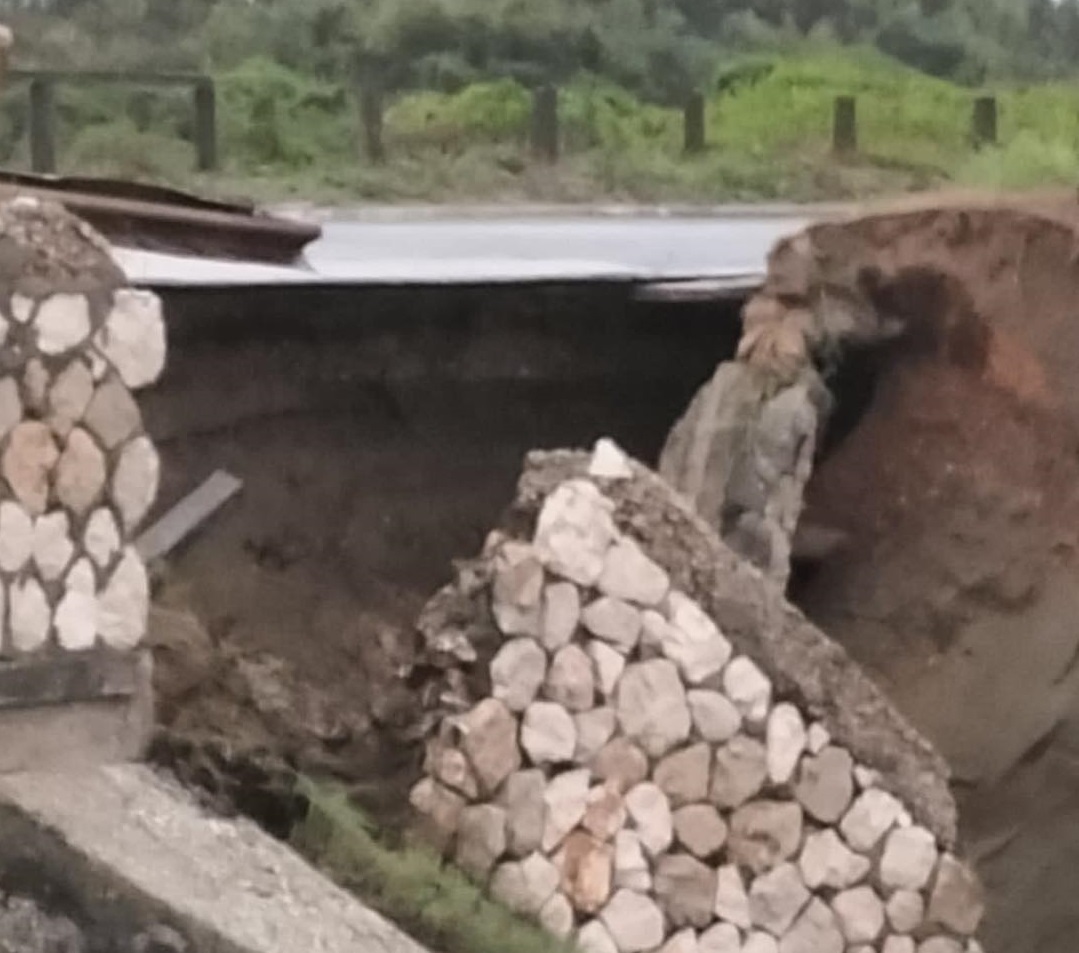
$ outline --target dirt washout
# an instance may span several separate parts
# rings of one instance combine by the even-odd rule
[[[966,196],[903,206],[812,228],[774,250],[767,284],[746,307],[742,359],[785,379],[811,361],[824,376],[837,402],[806,497],[802,525],[827,527],[841,543],[829,556],[796,567],[791,595],[810,617],[873,673],[909,718],[939,747],[953,766],[966,843],[992,893],[986,946],[997,953],[1067,953],[1079,930],[1079,901],[1064,887],[1079,869],[1079,713],[1077,548],[1079,540],[1079,275],[1079,208],[1072,197],[1019,203]]]

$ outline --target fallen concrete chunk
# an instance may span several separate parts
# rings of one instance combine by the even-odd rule
[[[6,878],[15,870],[34,870],[36,884],[47,885],[51,895],[65,896],[91,922],[79,925],[102,939],[103,949],[134,949],[135,939],[152,929],[170,931],[192,951],[222,953],[354,953],[425,953],[423,948],[312,868],[295,853],[247,821],[226,820],[207,815],[186,792],[139,765],[91,769],[77,774],[29,774],[0,777],[0,874]]]

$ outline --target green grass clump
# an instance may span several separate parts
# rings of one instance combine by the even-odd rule
[[[422,943],[443,953],[572,953],[577,948],[557,940],[486,897],[475,883],[428,851],[414,847],[390,848],[378,838],[371,823],[344,794],[304,778],[299,789],[310,805],[309,815],[293,834],[293,846],[333,878]]]

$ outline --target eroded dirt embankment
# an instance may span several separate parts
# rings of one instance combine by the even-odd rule
[[[872,671],[904,712],[945,754],[955,771],[966,841],[991,891],[987,949],[1012,953],[1067,953],[1079,928],[1079,903],[1057,883],[1072,880],[1079,867],[1079,780],[1075,771],[1079,718],[1077,547],[1079,540],[1079,339],[1076,207],[1070,199],[1054,206],[962,201],[906,207],[848,223],[816,227],[775,250],[766,289],[748,308],[742,357],[783,377],[812,360],[830,383],[839,406],[807,492],[803,524],[826,526],[843,542],[829,557],[798,567],[791,594],[808,615]]]
[[[525,454],[536,446],[586,446],[607,433],[645,460],[655,460],[668,427],[699,383],[733,351],[739,330],[735,309],[659,308],[634,303],[624,289],[539,289],[417,292],[169,297],[170,361],[165,378],[143,407],[163,458],[162,508],[170,506],[218,467],[244,480],[242,494],[169,560],[158,582],[154,622],[163,731],[157,757],[283,833],[292,821],[280,771],[283,764],[348,780],[370,809],[392,813],[408,803],[403,796],[417,769],[418,748],[401,744],[400,728],[414,725],[418,697],[397,679],[413,652],[413,625],[425,600],[448,578],[453,560],[476,551],[508,502]]]

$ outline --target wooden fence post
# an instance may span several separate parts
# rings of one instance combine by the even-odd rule
[[[385,151],[383,133],[383,104],[381,92],[374,83],[364,83],[360,90],[360,114],[363,150],[366,157],[372,164],[382,164],[385,159]]]
[[[31,81],[29,91],[30,115],[30,146],[32,171],[40,173],[54,173],[56,169],[56,156],[54,118],[54,95],[55,89],[53,80],[37,77]]]
[[[559,135],[558,94],[554,87],[547,85],[535,90],[533,101],[531,135],[531,143],[533,152],[536,157],[548,162],[556,162],[559,154]]]
[[[702,93],[695,91],[690,96],[686,103],[684,111],[684,151],[688,154],[698,154],[704,151],[706,145],[705,100]]]
[[[982,96],[975,99],[973,107],[972,120],[972,138],[975,148],[979,148],[996,145],[998,140],[998,112],[997,101],[994,96]]]
[[[199,171],[206,172],[215,170],[218,165],[218,153],[216,107],[216,89],[213,80],[206,78],[199,80],[194,86],[195,134],[197,157],[197,167]]]
[[[856,109],[856,99],[852,96],[839,96],[835,98],[834,109],[833,132],[833,147],[836,154],[841,155],[849,155],[857,151],[858,143]]]

